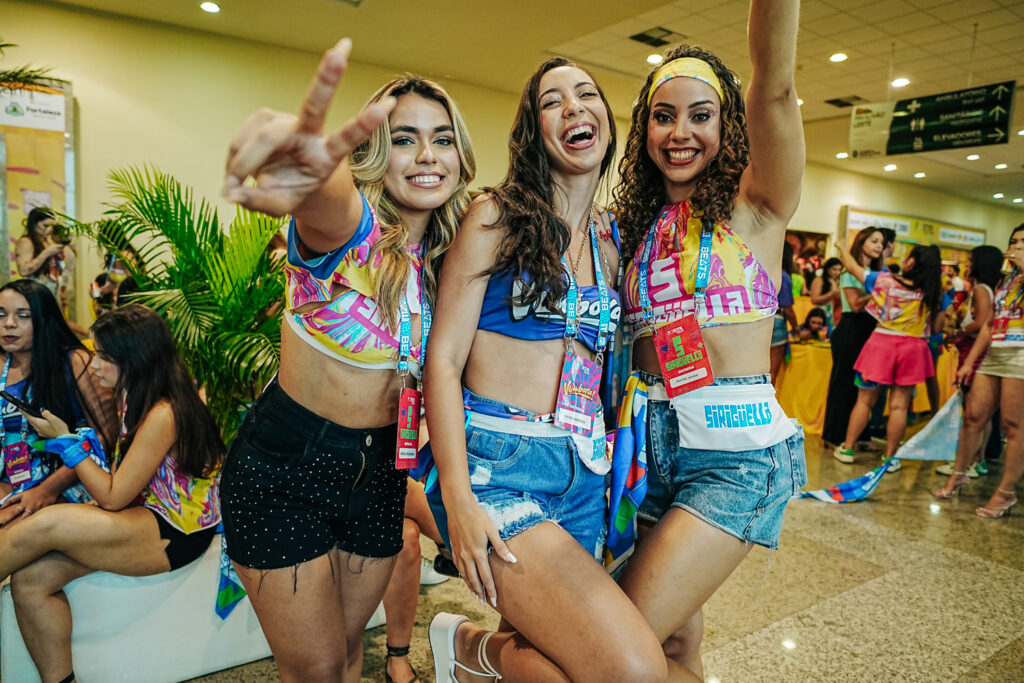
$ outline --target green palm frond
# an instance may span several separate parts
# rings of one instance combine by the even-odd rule
[[[49,85],[50,74],[52,70],[48,68],[39,68],[27,66],[21,66],[0,71],[0,90],[12,91],[26,85]],[[14,44],[4,42],[0,37],[0,57],[6,48],[18,47]]]
[[[191,190],[154,167],[114,170],[108,178],[113,199],[101,219],[87,224],[68,219],[73,230],[93,237],[103,249],[122,254],[134,252],[136,259],[122,258],[141,289],[130,300],[153,308],[164,318],[193,377],[205,387],[209,408],[227,440],[232,437],[240,421],[241,409],[255,399],[260,388],[276,373],[280,358],[280,304],[284,291],[283,264],[266,253],[267,244],[283,225],[283,221],[240,209],[225,233],[214,209],[204,200],[195,201]]]

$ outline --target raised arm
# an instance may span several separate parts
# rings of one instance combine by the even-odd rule
[[[746,100],[746,117],[750,150],[750,165],[744,173],[741,184],[741,195],[763,218],[762,222],[775,221],[788,222],[798,207],[805,156],[805,145],[794,80],[796,55],[796,40],[800,0],[752,0],[748,23],[748,43],[753,70]]]
[[[353,149],[385,121],[395,102],[390,98],[369,105],[332,135],[324,136],[323,126],[331,101],[348,64],[351,42],[346,38],[325,53],[297,116],[262,108],[248,118],[230,145],[223,193],[226,198],[250,209],[276,216],[294,215],[300,240],[310,252],[328,252],[346,243],[360,223],[362,208],[350,169],[344,161]],[[254,186],[243,184],[249,176],[255,180]]]
[[[836,249],[845,269],[854,277],[862,283],[865,281],[868,271],[854,258],[845,244],[841,242],[836,242]]]
[[[488,280],[479,274],[493,266],[500,237],[499,231],[486,227],[497,219],[497,211],[490,199],[482,198],[474,202],[463,221],[458,236],[446,256],[439,284],[434,328],[431,335],[424,379],[426,413],[432,449],[437,466],[443,501],[447,512],[453,559],[466,583],[477,596],[496,604],[497,597],[488,560],[488,543],[492,544],[499,556],[508,561],[516,561],[502,541],[497,529],[476,501],[471,489],[466,451],[462,388],[462,377],[474,339]]]

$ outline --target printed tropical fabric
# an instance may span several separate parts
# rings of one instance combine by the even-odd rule
[[[316,347],[328,354],[350,363],[366,368],[393,368],[397,366],[399,337],[381,320],[374,297],[374,272],[380,267],[382,256],[372,251],[382,235],[375,212],[363,197],[363,215],[360,225],[348,243],[336,250],[313,259],[303,259],[298,252],[298,237],[293,218],[289,231],[288,241],[286,311],[285,317],[288,323]],[[423,266],[422,244],[407,244],[405,248],[411,262],[406,289],[406,301],[413,316],[420,313],[420,278]],[[412,360],[420,362],[420,346],[415,344],[411,350]]]
[[[993,321],[992,346],[1024,346],[1024,285],[1024,274],[1016,272],[1007,282],[997,289],[994,302],[995,312]]]
[[[219,480],[216,475],[206,478],[194,477],[179,471],[177,462],[169,453],[164,458],[153,477],[142,492],[144,497],[143,505],[160,515],[169,523],[186,534],[216,526],[221,520]]]
[[[750,249],[726,223],[718,222],[714,227],[705,313],[697,319],[702,327],[755,321],[773,315],[777,309],[777,289],[766,271],[756,259]],[[655,226],[655,241],[650,260],[648,291],[657,326],[672,321],[695,311],[694,292],[702,229],[701,211],[693,209],[689,201],[663,207]],[[627,319],[639,330],[643,315],[639,294],[639,264],[645,246],[641,242],[626,272],[623,285]]]
[[[928,323],[930,315],[924,304],[922,291],[910,288],[902,284],[889,271],[869,271],[865,279],[865,287],[871,297],[864,310],[877,320],[880,327],[891,331],[909,336],[926,338],[930,335]]]

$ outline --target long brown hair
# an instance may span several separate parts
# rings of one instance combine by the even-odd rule
[[[375,244],[373,258],[380,258],[380,267],[374,270],[375,299],[382,319],[393,329],[396,325],[401,298],[404,294],[411,264],[405,250],[409,231],[398,206],[385,190],[383,180],[390,160],[391,142],[389,122],[385,121],[351,153],[349,164],[359,189],[376,212],[382,238]],[[412,94],[437,102],[443,106],[451,119],[460,162],[459,182],[452,195],[443,205],[434,210],[423,238],[423,291],[428,301],[435,302],[438,276],[443,256],[454,240],[459,223],[469,203],[468,185],[475,176],[476,164],[468,131],[458,107],[448,93],[438,83],[418,77],[408,77],[393,80],[381,87],[367,103],[375,103],[388,96],[397,98]]]
[[[704,211],[703,222],[706,228],[717,221],[726,221],[731,217],[739,191],[740,179],[749,162],[749,147],[745,119],[745,106],[738,78],[713,54],[697,46],[684,45],[672,49],[665,57],[665,63],[684,57],[698,58],[709,64],[720,81],[724,96],[721,106],[721,142],[719,151],[699,176],[691,202],[694,207]],[[651,109],[648,96],[657,68],[648,73],[633,110],[631,125],[623,157],[619,165],[620,182],[614,193],[618,221],[622,237],[622,254],[632,256],[666,199],[663,177],[647,152],[648,125]]]
[[[509,140],[509,171],[498,186],[484,188],[495,200],[500,214],[492,227],[504,229],[496,262],[485,274],[494,275],[510,269],[517,276],[528,274],[522,296],[516,303],[525,306],[534,306],[546,295],[557,301],[565,294],[566,286],[561,258],[571,239],[571,229],[557,214],[554,207],[555,186],[540,126],[539,92],[540,82],[545,73],[560,67],[577,67],[590,77],[606,109],[609,134],[608,146],[599,168],[602,179],[613,161],[616,149],[616,134],[613,115],[605,94],[591,74],[566,58],[556,57],[544,62],[528,80],[523,90]]]
[[[882,233],[884,239],[884,233],[881,228],[874,226],[870,226],[860,230],[854,239],[854,241],[850,248],[850,255],[860,264],[863,247],[868,238],[877,232]],[[869,268],[874,271],[881,271],[883,264],[881,255],[870,261]]]

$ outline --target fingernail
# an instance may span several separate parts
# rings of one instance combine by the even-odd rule
[[[518,559],[510,552],[508,552],[506,558],[508,562],[513,563],[517,563]]]
[[[497,601],[496,597],[492,597],[490,601],[492,606],[495,608],[497,607]]]

